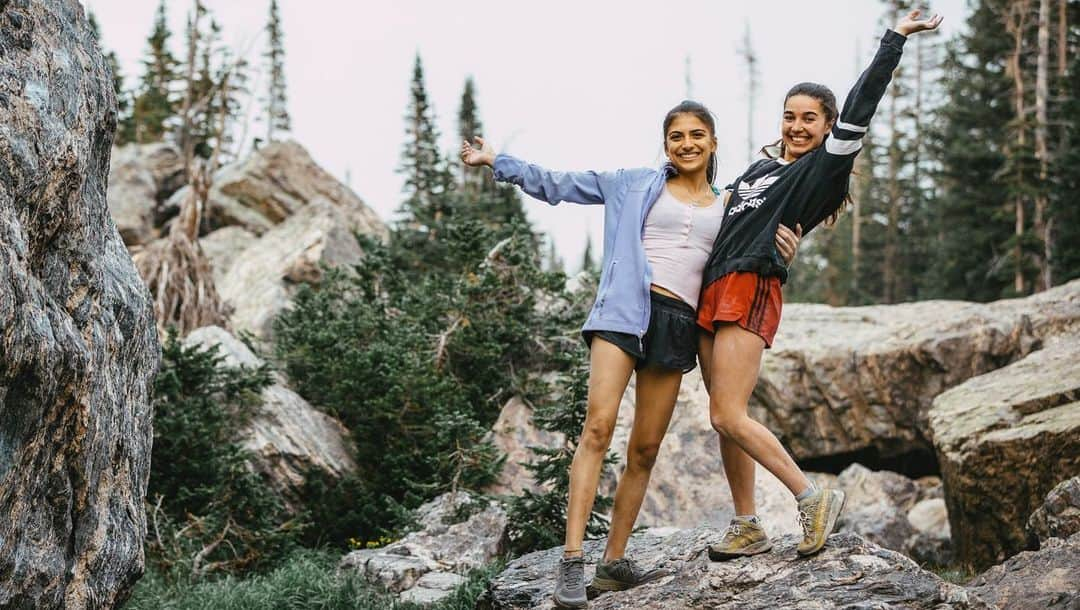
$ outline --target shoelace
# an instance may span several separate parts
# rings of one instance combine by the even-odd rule
[[[724,539],[740,535],[741,531],[741,527],[739,523],[731,522],[725,531],[724,535]]]
[[[582,569],[572,569],[576,566],[583,564],[583,559],[566,561],[562,564],[564,580],[568,587],[576,589],[583,586],[584,578],[584,574]]]
[[[811,529],[812,519],[810,513],[806,510],[800,509],[798,513],[798,520],[805,536],[809,535]]]

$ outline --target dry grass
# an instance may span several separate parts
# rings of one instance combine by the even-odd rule
[[[202,164],[193,165],[189,178],[190,195],[183,203],[179,214],[166,237],[149,244],[132,257],[140,275],[149,288],[153,298],[156,321],[160,334],[170,325],[176,326],[182,337],[196,328],[208,325],[226,326],[229,312],[216,290],[211,266],[198,242],[198,231],[210,184],[209,174]]]

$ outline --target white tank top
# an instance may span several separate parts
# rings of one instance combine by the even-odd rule
[[[676,199],[666,186],[647,216],[643,233],[643,242],[646,255],[652,270],[652,283],[673,293],[696,310],[700,294],[703,270],[722,222],[724,210],[721,197],[715,198],[711,205],[706,206],[684,203]]]

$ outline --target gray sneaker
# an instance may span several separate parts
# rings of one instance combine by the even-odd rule
[[[553,598],[556,607],[567,609],[582,609],[588,607],[584,581],[584,557],[564,557],[560,562],[557,572],[555,588]]]
[[[661,578],[670,574],[669,570],[663,569],[643,570],[634,561],[627,558],[620,558],[606,563],[602,561],[597,565],[595,576],[589,588],[590,597],[606,592],[625,590]]]

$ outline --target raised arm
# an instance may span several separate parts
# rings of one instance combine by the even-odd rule
[[[937,29],[943,18],[938,14],[926,20],[919,20],[920,11],[914,10],[899,21],[893,30],[887,30],[881,40],[880,46],[871,63],[849,91],[840,114],[816,159],[820,172],[815,178],[815,187],[807,192],[808,206],[799,217],[807,232],[834,212],[842,202],[855,158],[862,147],[862,141],[869,128],[870,121],[886,91],[901,57],[903,46],[909,36],[915,33]],[[838,189],[842,191],[837,198],[824,195]]]
[[[461,158],[464,163],[471,166],[487,166],[493,168],[495,180],[516,184],[531,196],[554,205],[564,201],[585,204],[604,204],[606,200],[614,197],[622,170],[614,172],[564,172],[552,171],[505,154],[496,154],[493,148],[480,137],[475,137],[478,148],[467,141],[462,142]]]

